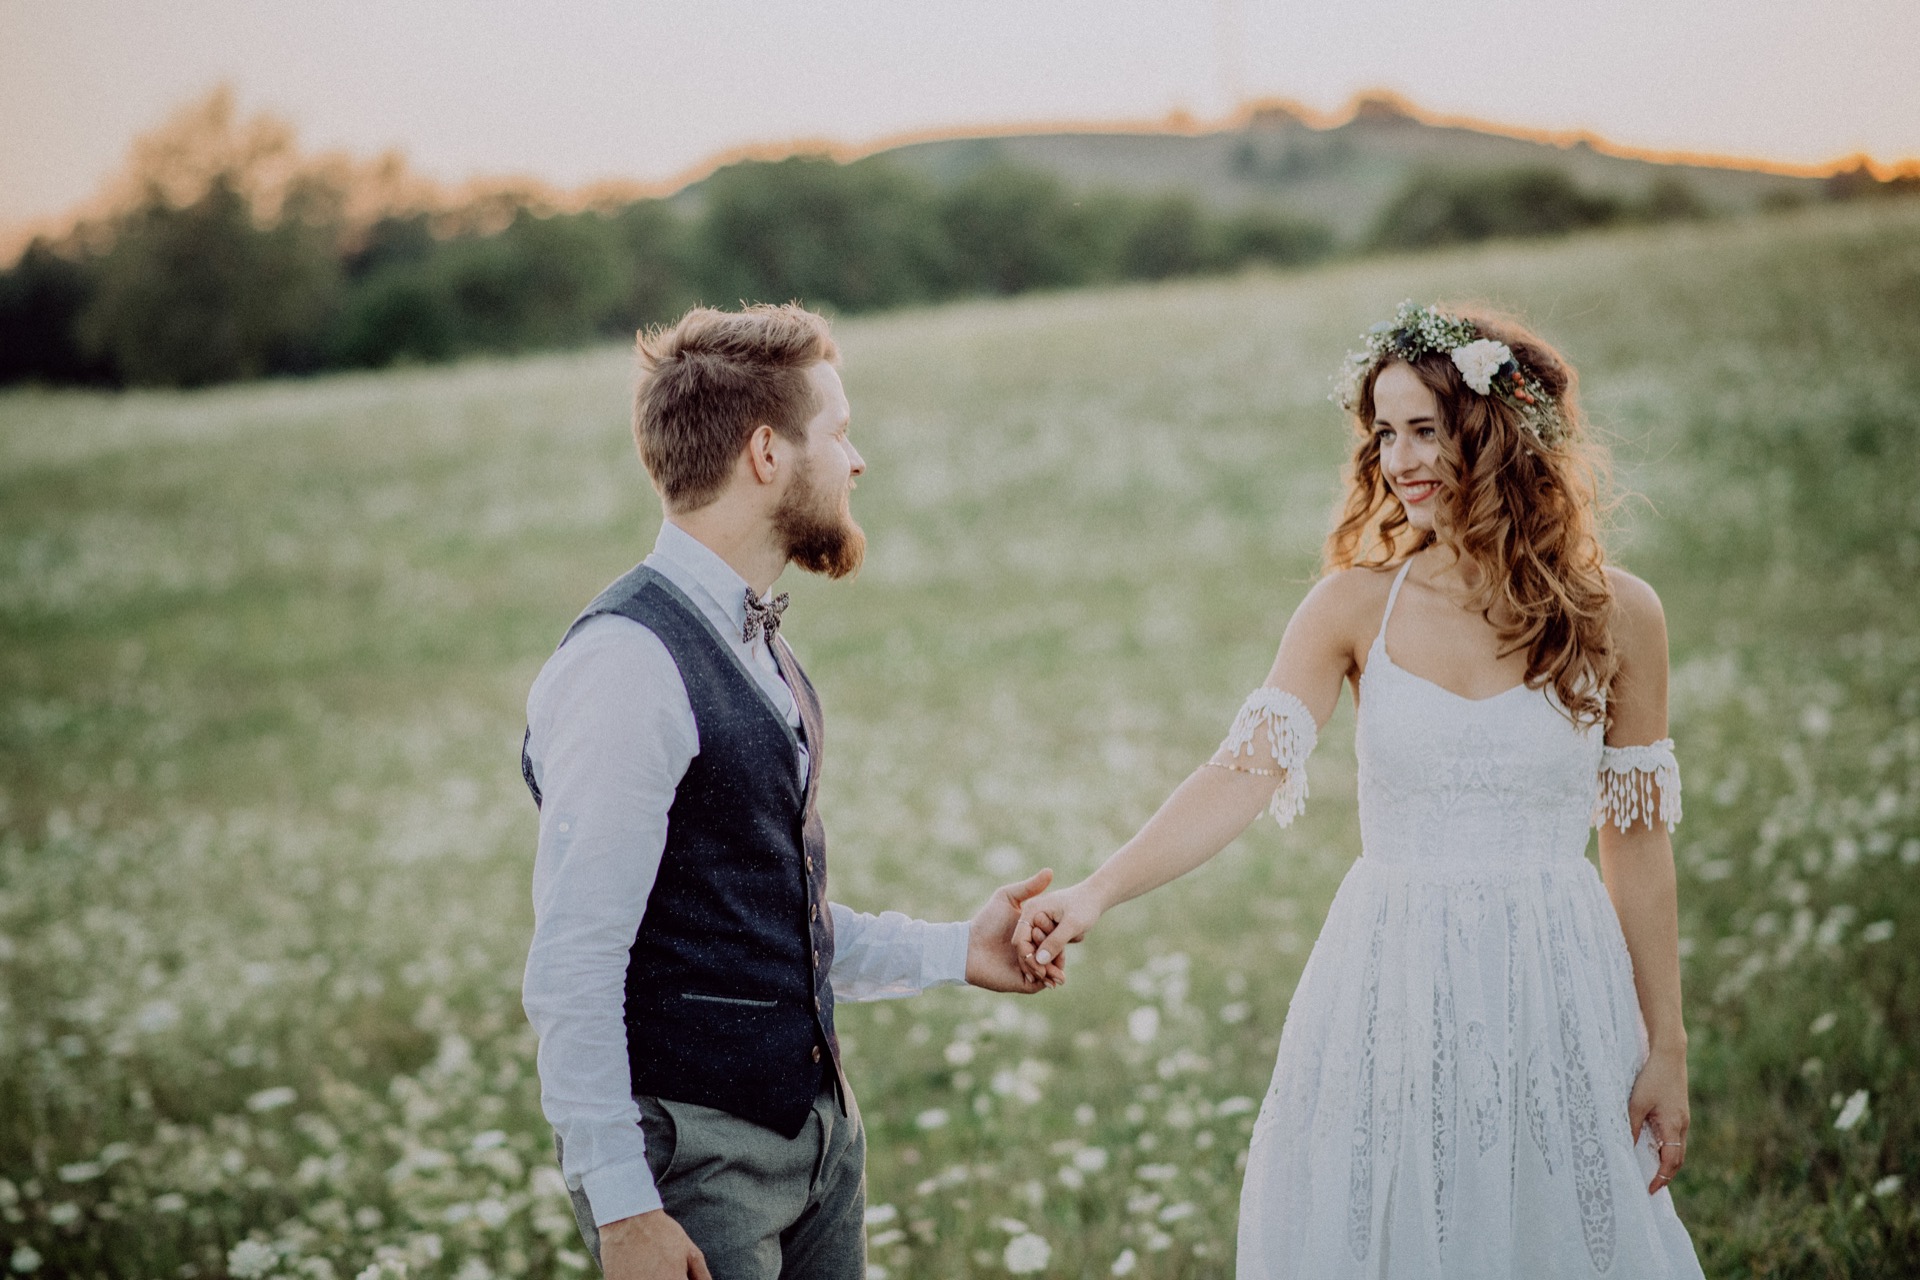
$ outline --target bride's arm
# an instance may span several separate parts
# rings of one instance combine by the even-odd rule
[[[1227,740],[1211,759],[1185,779],[1141,829],[1092,874],[1075,886],[1027,900],[1013,938],[1023,963],[1034,969],[1059,955],[1066,944],[1079,940],[1105,911],[1192,871],[1230,843],[1271,803],[1281,821],[1289,820],[1305,793],[1304,758],[1312,737],[1336,709],[1341,682],[1355,666],[1354,627],[1366,611],[1370,573],[1351,569],[1318,582],[1290,619],[1267,680],[1243,708]]]
[[[1679,1168],[1690,1121],[1678,946],[1677,891],[1670,828],[1680,815],[1679,779],[1667,727],[1668,654],[1665,620],[1658,597],[1646,583],[1623,573],[1611,573],[1616,597],[1614,637],[1621,659],[1612,694],[1613,719],[1608,731],[1608,770],[1603,776],[1598,846],[1602,873],[1624,935],[1649,1044],[1649,1058],[1633,1088],[1628,1119],[1634,1136],[1648,1122],[1660,1143],[1661,1171],[1650,1191],[1664,1186]]]

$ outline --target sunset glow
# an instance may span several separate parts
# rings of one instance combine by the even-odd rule
[[[1158,127],[1176,112],[1203,128],[1230,122],[1242,102],[1278,96],[1335,119],[1358,92],[1387,88],[1436,118],[1498,121],[1506,131],[1599,136],[1617,148],[1821,168],[1861,152],[1888,163],[1920,155],[1920,99],[1900,50],[1920,47],[1920,9],[1888,0],[1818,7],[1780,3],[1586,6],[1499,0],[1467,7],[1388,0],[1334,7],[1238,0],[1031,4],[992,0],[936,11],[849,0],[825,6],[721,0],[695,8],[588,0],[562,11],[512,3],[375,5],[361,0],[302,7],[201,0],[160,8],[97,0],[50,6],[0,1],[0,228],[63,214],[96,192],[135,136],[220,82],[233,85],[243,111],[271,111],[295,125],[304,145],[367,156],[398,148],[418,171],[450,184],[478,176],[522,175],[564,190],[612,180],[657,190],[709,165],[715,155],[789,150],[798,139],[857,153],[905,135],[1021,132],[1062,122],[1094,128]]]

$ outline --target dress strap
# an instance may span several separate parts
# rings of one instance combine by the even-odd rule
[[[1411,565],[1411,559],[1405,562],[1392,583],[1376,639],[1376,645],[1384,647],[1387,625],[1400,591]]]

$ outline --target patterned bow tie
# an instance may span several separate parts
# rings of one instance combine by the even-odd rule
[[[742,633],[743,643],[750,643],[764,630],[770,642],[779,629],[782,615],[790,602],[788,593],[783,593],[763,601],[757,597],[750,587],[745,590],[745,616]]]

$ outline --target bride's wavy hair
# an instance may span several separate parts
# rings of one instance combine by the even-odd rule
[[[1413,528],[1383,475],[1372,391],[1380,370],[1393,359],[1377,361],[1361,378],[1351,418],[1359,439],[1348,467],[1345,502],[1324,549],[1323,570],[1388,566],[1436,541],[1483,571],[1466,603],[1495,626],[1505,653],[1526,652],[1526,685],[1551,688],[1576,724],[1603,721],[1618,661],[1608,633],[1612,599],[1598,521],[1610,498],[1605,450],[1590,440],[1577,403],[1577,374],[1560,353],[1509,315],[1469,308],[1443,307],[1446,312],[1471,322],[1481,337],[1503,342],[1557,404],[1563,428],[1547,444],[1526,425],[1518,408],[1500,397],[1475,393],[1447,353],[1431,353],[1406,362],[1434,395],[1440,409],[1440,494],[1432,535]]]

